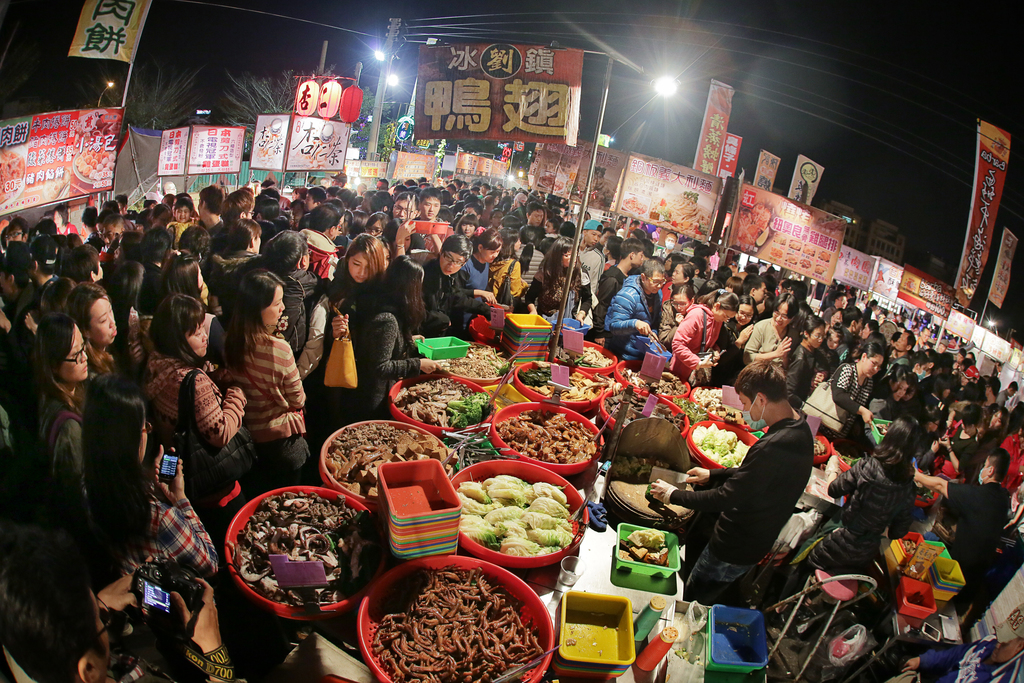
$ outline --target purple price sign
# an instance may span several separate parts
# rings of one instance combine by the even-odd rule
[[[492,307],[490,310],[490,327],[494,329],[503,329],[505,322],[505,310],[499,307]]]
[[[811,434],[817,435],[821,422],[821,418],[817,416],[811,415],[807,415],[806,417],[808,425],[813,433]]]
[[[281,588],[298,587],[316,587],[328,585],[323,563],[319,561],[290,561],[287,555],[270,555],[269,557],[275,577]]]
[[[583,354],[585,350],[584,343],[584,333],[575,330],[563,329],[562,334],[563,347],[566,351]]]
[[[736,390],[733,386],[724,385],[722,388],[723,392],[723,396],[722,403],[726,406],[733,407],[742,410],[742,403]]]
[[[658,402],[657,395],[652,393],[648,397],[642,410],[642,415],[645,417],[650,417],[654,410]]]
[[[639,374],[654,381],[660,380],[668,359],[663,356],[657,355],[647,351]]]
[[[570,379],[570,370],[568,366],[555,364],[551,366],[551,371],[552,383],[560,387],[565,387],[567,388],[571,386]]]

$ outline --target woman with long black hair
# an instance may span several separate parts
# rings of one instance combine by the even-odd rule
[[[801,336],[800,342],[791,353],[787,370],[787,389],[791,405],[796,409],[800,410],[814,388],[816,376],[822,370],[818,352],[826,337],[826,329],[824,321],[816,315],[811,314],[803,320],[802,326],[798,331]]]
[[[856,424],[871,424],[874,416],[867,406],[874,386],[874,377],[884,363],[884,348],[875,341],[861,345],[856,361],[841,364],[830,380],[831,391],[834,404],[846,412],[846,418],[838,432],[833,431],[823,424],[820,429],[828,439],[842,438],[851,438]],[[863,438],[863,431],[859,431],[860,438]]]
[[[412,336],[417,333],[426,315],[422,294],[423,268],[410,256],[399,256],[387,270],[381,294],[370,311],[357,316],[352,330],[357,372],[359,379],[358,388],[352,391],[348,422],[386,418],[386,396],[396,381],[422,373],[429,374],[437,371],[439,367],[436,361],[416,357]]]
[[[116,559],[123,574],[132,572],[150,558],[165,557],[191,567],[207,577],[216,573],[218,560],[215,547],[184,493],[184,470],[182,461],[178,463],[174,479],[169,485],[158,481],[157,472],[163,457],[163,448],[148,449],[150,426],[147,420],[145,397],[133,382],[115,375],[104,375],[94,379],[89,388],[85,407],[83,433],[84,475],[87,504],[94,530]]]
[[[574,312],[579,308],[582,273],[579,264],[570,279],[568,275],[572,249],[572,239],[565,237],[558,237],[543,258],[539,271],[534,277],[526,294],[525,300],[531,313],[542,316],[553,323],[557,322],[558,310],[561,304],[562,293],[568,279],[570,292],[566,307],[561,317],[573,317]]]
[[[68,313],[74,318],[86,341],[90,377],[118,371],[114,358],[108,350],[116,338],[117,329],[111,301],[107,293],[101,286],[94,283],[79,283],[68,296],[67,305]]]
[[[290,345],[279,335],[279,327],[284,308],[283,293],[284,283],[278,276],[264,270],[255,270],[243,276],[236,298],[236,307],[227,332],[225,347],[225,364],[246,395],[245,422],[256,445],[257,462],[243,485],[250,497],[277,487],[299,484],[301,468],[309,456],[309,448],[305,438],[305,421],[302,413],[306,399]]]
[[[202,303],[205,286],[200,260],[196,257],[188,254],[180,254],[173,257],[164,268],[161,290],[161,301],[173,294],[182,294]],[[221,323],[213,314],[205,312],[203,325],[208,339],[208,351],[205,359],[217,365],[223,365],[225,331]],[[155,333],[151,330],[150,337],[155,344]]]
[[[814,547],[809,556],[810,565],[834,574],[861,572],[877,556],[880,540],[884,535],[891,539],[901,539],[910,529],[915,498],[914,469],[912,463],[919,434],[919,424],[911,417],[900,417],[891,424],[885,436],[871,456],[863,457],[829,484],[828,492],[833,498],[848,497],[841,514],[842,526],[830,533]]]
[[[130,261],[121,264],[105,282],[106,289],[111,302],[117,334],[109,349],[118,367],[124,368],[130,377],[138,377],[145,355],[140,319],[138,312],[138,299],[141,291],[144,269],[139,262]]]

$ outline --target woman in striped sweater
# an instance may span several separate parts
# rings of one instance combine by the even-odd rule
[[[272,489],[299,483],[301,468],[309,456],[309,448],[304,438],[305,426],[302,411],[306,398],[290,345],[280,336],[279,324],[284,308],[282,279],[266,270],[255,270],[245,275],[238,290],[234,311],[226,334],[225,347],[226,365],[246,396],[247,402],[244,419],[256,445],[257,462],[242,486],[251,497]]]

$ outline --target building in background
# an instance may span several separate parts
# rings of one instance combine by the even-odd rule
[[[881,219],[864,220],[854,208],[833,200],[827,200],[820,205],[821,209],[846,220],[848,225],[843,241],[845,245],[873,256],[880,256],[896,263],[902,263],[904,259],[905,245],[905,237],[901,235],[897,227]]]

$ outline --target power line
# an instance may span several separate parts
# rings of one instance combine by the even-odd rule
[[[250,8],[233,6],[214,3],[204,2],[197,0],[163,0],[169,2],[175,2],[210,7],[240,11],[309,24],[371,38],[376,37],[372,34],[352,29],[328,24],[287,15],[278,14]]]

